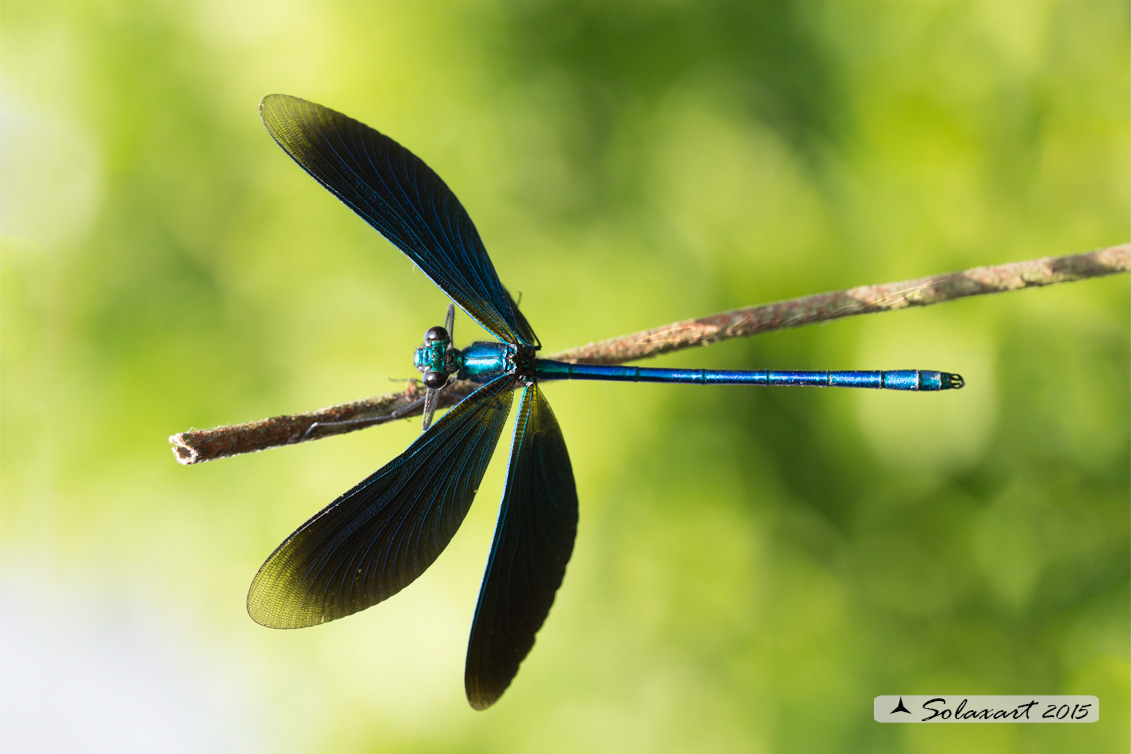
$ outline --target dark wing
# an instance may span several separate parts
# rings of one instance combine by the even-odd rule
[[[247,610],[256,623],[275,628],[300,628],[344,617],[387,599],[421,575],[447,545],[466,515],[498,440],[511,407],[515,377],[504,375],[485,385],[448,412],[402,454],[326,507],[289,536],[264,563],[250,585]]]
[[[535,635],[545,620],[563,578],[573,548],[578,518],[577,494],[565,442],[555,416],[536,385],[525,388],[517,420],[506,485],[494,539],[471,630],[465,674],[466,695],[472,707],[482,710],[494,703],[510,684],[520,664],[534,644]]]
[[[500,340],[537,346],[539,342],[527,323],[515,310],[495,271],[470,217],[450,189],[425,163],[396,142],[365,125],[335,111],[293,96],[274,94],[262,99],[260,115],[270,135],[302,168],[405,253],[439,287],[469,315]]]

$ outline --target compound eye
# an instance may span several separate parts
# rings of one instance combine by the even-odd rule
[[[428,371],[423,374],[423,382],[426,387],[432,389],[438,389],[444,386],[447,380],[447,376],[444,373],[432,371]]]
[[[451,339],[446,329],[440,326],[433,326],[427,330],[424,336],[424,342],[428,343],[440,341],[447,341]]]

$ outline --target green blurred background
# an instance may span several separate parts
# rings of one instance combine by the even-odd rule
[[[263,558],[306,517],[402,450],[419,433],[416,421],[197,467],[177,466],[165,438],[178,431],[294,412],[389,391],[412,375],[411,352],[447,302],[406,259],[299,170],[264,133],[255,109],[263,94],[287,92],[336,108],[389,134],[423,157],[462,198],[507,284],[550,351],[743,305],[1117,244],[1129,239],[1129,13],[1125,2],[598,2],[88,2],[2,4],[2,622],[0,732],[11,751],[114,751],[1127,752],[1129,744],[1129,295],[1125,276],[850,320],[676,354],[653,364],[726,368],[938,368],[965,374],[967,390],[939,395],[559,383],[547,389],[570,445],[582,506],[577,549],[549,620],[510,691],[487,713],[472,712],[462,696],[463,653],[502,486],[502,452],[459,535],[433,569],[396,599],[345,621],[299,632],[267,631],[245,615],[245,590]],[[871,698],[888,693],[1098,694],[1102,719],[1094,725],[896,726],[871,721]],[[481,335],[461,317],[457,340]]]

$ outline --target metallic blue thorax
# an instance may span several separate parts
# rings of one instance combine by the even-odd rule
[[[429,342],[417,349],[414,355],[414,365],[422,372],[435,372],[480,384],[484,384],[498,376],[517,373],[521,376],[529,376],[529,367],[533,365],[533,348],[498,342],[475,342],[463,349],[450,348],[450,339]]]
[[[515,372],[515,356],[518,348],[514,345],[497,342],[475,342],[463,349],[452,349],[454,365],[458,368],[458,377],[482,384],[498,376]]]

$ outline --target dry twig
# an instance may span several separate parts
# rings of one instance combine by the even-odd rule
[[[578,363],[618,364],[721,341],[857,315],[934,304],[975,295],[1013,291],[1127,272],[1131,263],[1131,243],[1085,253],[979,268],[891,284],[861,287],[727,312],[601,341],[547,356],[553,359]],[[300,414],[280,416],[243,424],[182,432],[169,438],[178,463],[187,465],[353,431],[360,428],[419,414],[422,391],[414,380],[402,391]],[[439,393],[438,408],[453,406],[474,389],[471,383],[456,382]]]

